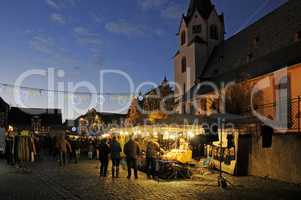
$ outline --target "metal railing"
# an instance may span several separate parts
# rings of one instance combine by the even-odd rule
[[[287,119],[287,122],[289,130],[301,132],[301,96],[297,97],[299,98],[289,99],[287,107],[287,111],[286,113],[279,109],[279,104],[277,107],[277,103],[272,103],[260,105],[254,107],[255,111],[263,116],[264,116],[271,119],[276,119],[276,117],[281,117],[281,114],[284,118],[282,119]],[[249,108],[245,113],[251,114],[252,112]],[[287,115],[287,116],[283,116],[285,115]]]

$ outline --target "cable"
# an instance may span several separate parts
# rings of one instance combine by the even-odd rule
[[[81,92],[62,91],[60,90],[53,90],[38,88],[29,87],[23,86],[19,86],[11,84],[3,83],[0,82],[0,85],[5,86],[3,87],[17,88],[29,90],[33,90],[41,92],[39,93],[45,92],[62,93],[67,94],[71,94],[88,95],[96,95],[113,96],[136,96],[135,94],[127,93],[105,93]]]

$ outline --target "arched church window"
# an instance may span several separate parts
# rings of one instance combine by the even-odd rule
[[[210,38],[216,40],[220,39],[219,38],[217,25],[211,25],[210,28]]]
[[[181,34],[181,45],[184,45],[186,42],[186,33],[184,30]]]
[[[181,63],[181,69],[182,73],[185,73],[186,72],[187,62],[186,57],[183,57]]]

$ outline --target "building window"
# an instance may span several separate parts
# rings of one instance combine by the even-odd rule
[[[193,29],[193,34],[198,34],[202,32],[202,25],[195,25],[191,28]]]
[[[265,125],[261,127],[262,144],[262,148],[271,148],[272,146],[273,133],[274,131],[272,130],[274,129],[268,126]]]
[[[184,30],[181,34],[181,45],[184,45],[186,42],[186,33]]]
[[[253,53],[249,53],[247,57],[247,63],[250,63],[252,61],[253,57]]]
[[[218,63],[222,64],[224,60],[224,56],[219,56],[218,59]]]
[[[296,32],[294,36],[294,42],[298,42],[301,41],[301,31],[297,32]]]
[[[186,57],[183,57],[181,63],[181,69],[182,73],[185,73],[186,72],[187,64]]]
[[[184,102],[186,101],[182,102],[182,113],[185,114],[186,112],[186,102]],[[183,96],[186,92],[186,85],[184,82],[183,87],[183,94],[182,92]]]
[[[260,41],[260,37],[258,36],[256,36],[253,40],[253,46],[256,47],[257,47]]]
[[[283,76],[279,81],[278,86],[277,84],[278,90],[278,97],[277,101],[278,107],[277,109],[278,115],[277,115],[281,126],[287,128],[291,128],[292,126],[292,117],[291,96],[291,85],[290,76]]]
[[[220,39],[219,38],[218,34],[218,30],[217,25],[211,25],[210,28],[210,38],[216,40]]]
[[[182,114],[186,114],[186,106],[184,101],[182,104]]]

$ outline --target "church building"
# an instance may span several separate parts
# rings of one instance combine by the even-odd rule
[[[281,128],[273,126],[272,132],[264,130],[258,131],[250,131],[247,146],[249,150],[244,152],[248,157],[248,175],[267,177],[293,183],[300,183],[301,179],[300,169],[301,161],[301,80],[301,0],[289,0],[273,11],[234,35],[229,38],[225,39],[225,23],[223,14],[219,14],[210,0],[191,0],[186,14],[182,17],[178,33],[179,49],[174,58],[174,65],[175,81],[178,85],[175,89],[176,112],[181,114],[185,113],[206,116],[216,113],[229,113],[243,115],[251,114],[261,120],[258,126],[264,124],[270,127],[271,123],[265,123],[269,121],[278,122]],[[233,83],[228,94],[228,87],[220,87],[229,83]],[[252,91],[259,86],[259,90]],[[219,92],[216,96],[216,87]],[[226,95],[220,95],[225,91]]]
[[[175,89],[175,112],[180,113],[200,114],[202,110],[210,110],[211,107],[220,107],[211,105],[216,101],[212,100],[206,102],[206,99],[199,99],[200,95],[210,94],[211,90],[198,87],[199,83],[210,82],[218,86],[234,81],[238,82],[254,80],[255,82],[272,74],[287,68],[289,79],[285,87],[289,90],[288,99],[294,99],[301,95],[301,87],[296,86],[301,80],[300,74],[301,64],[301,5],[299,0],[289,0],[278,8],[229,38],[225,40],[225,23],[223,14],[219,14],[216,9],[211,0],[191,0],[187,11],[182,17],[177,35],[178,36],[179,48],[174,57],[174,74],[177,85]],[[276,96],[282,96],[276,90],[280,88],[276,85],[262,95],[262,104],[272,103],[280,99]],[[270,79],[273,86],[275,84],[275,80]],[[199,105],[199,107],[191,106],[193,105]]]

